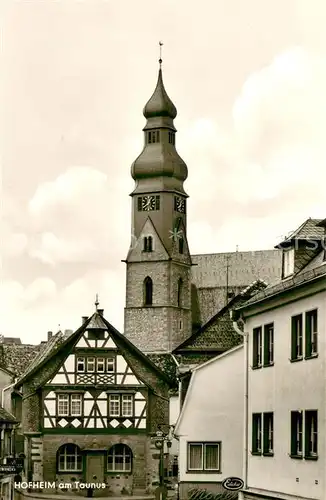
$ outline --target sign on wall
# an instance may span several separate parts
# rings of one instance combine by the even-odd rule
[[[237,491],[243,488],[244,487],[244,483],[242,479],[235,477],[228,477],[222,482],[222,486],[227,490],[232,491]]]

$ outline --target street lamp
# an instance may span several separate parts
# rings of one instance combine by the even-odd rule
[[[159,485],[160,487],[164,486],[164,445],[166,441],[166,443],[168,448],[171,448],[172,444],[172,442],[170,438],[170,432],[166,434],[162,430],[161,425],[159,425],[154,437],[154,444],[156,448],[160,451],[159,466]]]

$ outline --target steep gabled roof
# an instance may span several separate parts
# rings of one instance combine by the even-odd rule
[[[319,254],[312,259],[305,267],[292,277],[292,278],[280,281],[276,284],[269,286],[264,290],[245,302],[245,303],[235,308],[236,310],[240,311],[245,309],[249,306],[273,297],[302,285],[316,280],[323,279],[325,280],[325,290],[326,288],[326,261],[323,259],[324,255],[324,249]]]
[[[1,406],[0,407],[0,422],[6,423],[4,422],[13,423],[18,423],[18,422],[15,417]]]
[[[55,355],[64,351],[65,348],[69,343],[79,339],[83,332],[90,328],[94,328],[107,329],[114,340],[116,338],[121,343],[125,345],[127,350],[131,351],[147,365],[160,378],[168,385],[170,386],[171,382],[165,374],[144,354],[122,334],[116,330],[97,310],[93,315],[86,320],[75,332],[67,332],[66,335],[59,332],[49,340],[42,352],[36,357],[34,361],[18,381],[15,387],[18,388],[29,379]]]
[[[52,336],[44,346],[37,354],[33,360],[28,366],[26,370],[22,373],[21,377],[17,381],[16,387],[19,387],[23,381],[24,381],[37,371],[40,367],[44,365],[47,360],[51,358],[54,353],[58,351],[58,349],[63,343],[63,334],[60,330],[58,333]]]
[[[318,241],[323,239],[324,235],[324,231],[321,225],[323,219],[313,219],[309,218],[287,237],[274,248],[279,248],[290,244],[294,241],[305,241],[309,240]]]
[[[266,283],[260,280],[256,280],[250,285],[237,295],[231,299],[229,303],[220,310],[204,325],[195,332],[187,339],[177,347],[173,351],[173,353],[179,353],[187,349],[191,348],[191,345],[195,343],[197,339],[203,336],[209,327],[213,325],[229,311],[235,307],[235,306],[245,302],[254,294],[267,287]],[[207,352],[209,350],[209,346],[206,345],[201,348]]]
[[[219,355],[218,355],[199,365],[194,367],[190,370],[191,374],[190,382],[187,391],[183,405],[175,426],[174,433],[176,436],[180,436],[178,433],[182,421],[184,417],[185,412],[192,395],[191,394],[193,386],[195,383],[195,379],[194,374],[204,368],[211,364],[215,363],[229,355],[242,349],[243,349],[243,345],[239,345],[232,348]]]

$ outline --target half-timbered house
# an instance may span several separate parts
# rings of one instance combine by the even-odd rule
[[[149,491],[157,479],[158,469],[157,453],[153,452],[152,434],[161,426],[169,424],[169,381],[161,371],[124,336],[117,331],[103,316],[103,310],[97,310],[90,318],[84,317],[82,326],[75,332],[64,335],[60,333],[52,337],[39,355],[18,382],[16,387],[22,395],[22,419],[25,438],[26,478],[33,481],[53,481],[69,483],[88,482],[106,483],[104,494],[131,493]]]

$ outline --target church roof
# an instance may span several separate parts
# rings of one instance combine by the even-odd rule
[[[191,256],[193,264],[192,271],[192,282],[199,288],[213,288],[221,286],[226,286],[245,287],[259,279],[268,283],[276,280],[281,276],[282,264],[282,252],[276,248],[271,250],[247,251],[232,252],[211,254],[199,254]]]
[[[193,351],[200,351],[207,352],[209,349],[211,352],[216,351],[216,353],[223,352],[227,349],[231,348],[243,341],[233,329],[229,313],[234,307],[246,302],[250,298],[266,287],[266,283],[260,280],[256,280],[241,292],[231,299],[229,303],[222,308],[201,327],[182,343],[178,347],[174,349],[173,353],[178,354]]]

